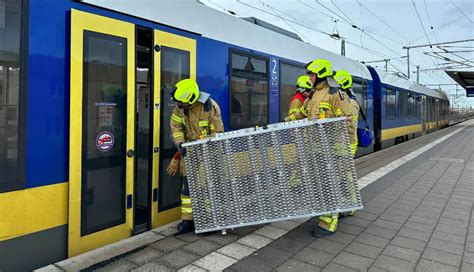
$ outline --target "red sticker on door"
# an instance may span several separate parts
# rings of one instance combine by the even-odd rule
[[[110,150],[114,145],[115,140],[113,135],[111,132],[105,131],[99,134],[96,139],[96,143],[97,149],[103,152],[106,152]]]

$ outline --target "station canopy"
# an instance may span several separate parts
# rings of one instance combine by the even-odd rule
[[[469,97],[474,97],[474,70],[468,71],[459,71],[447,70],[446,73],[454,80],[459,84],[466,90],[466,96]]]

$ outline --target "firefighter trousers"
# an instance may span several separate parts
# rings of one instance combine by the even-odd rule
[[[191,200],[189,190],[188,181],[186,175],[181,178],[182,183],[181,198],[181,206],[182,220],[193,220],[192,211]]]

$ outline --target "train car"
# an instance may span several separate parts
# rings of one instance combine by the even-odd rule
[[[381,149],[386,148],[436,130],[446,127],[448,123],[449,102],[447,97],[444,93],[430,89],[418,84],[413,83],[395,73],[390,73],[382,71],[376,71],[377,75],[374,80],[377,87],[374,90],[377,98],[374,109],[376,112],[377,120],[375,126],[377,137],[376,148]]]
[[[370,125],[381,137],[375,145],[358,151],[358,156],[373,152],[386,134],[382,129],[393,129],[403,123],[388,123],[380,118],[384,105],[380,102],[386,88],[397,84],[378,79],[376,71],[355,61],[302,42],[297,36],[255,19],[243,19],[222,13],[191,0],[182,1],[110,0],[0,0],[0,41],[0,178],[0,271],[29,270],[89,251],[179,219],[180,215],[180,183],[178,177],[167,176],[165,170],[175,150],[170,138],[169,120],[172,108],[169,92],[175,83],[184,78],[194,78],[220,105],[226,130],[280,122],[286,115],[289,99],[294,94],[296,77],[304,71],[304,64],[315,58],[326,58],[332,62],[335,70],[344,68],[354,76],[354,89]],[[426,116],[444,99],[423,94],[426,98]],[[426,132],[445,125],[426,118]],[[433,100],[433,108],[427,105]]]

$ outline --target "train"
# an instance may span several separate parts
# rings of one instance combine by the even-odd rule
[[[296,35],[255,18],[241,18],[218,11],[192,0],[173,1],[121,0],[0,0],[0,98],[0,271],[30,270],[98,248],[177,220],[180,216],[180,183],[178,177],[167,175],[165,170],[175,151],[170,135],[169,121],[173,105],[169,95],[172,85],[184,78],[193,78],[220,106],[225,129],[230,130],[281,122],[287,114],[289,99],[294,94],[296,77],[305,72],[304,64],[317,57],[331,60],[335,70],[344,69],[353,74],[356,97],[375,135],[375,142],[369,147],[359,148],[357,156],[362,156],[449,126],[449,101],[445,94],[411,82],[393,73],[385,72],[304,42]],[[366,127],[360,117],[359,127]]]

